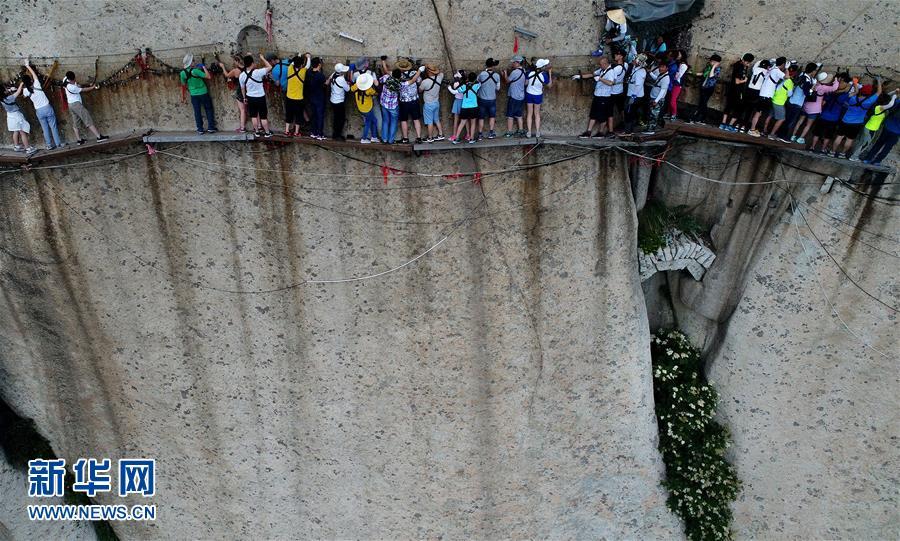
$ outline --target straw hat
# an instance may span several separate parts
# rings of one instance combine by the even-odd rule
[[[186,69],[190,67],[193,63],[193,56],[190,52],[184,56],[183,61],[183,67]]]
[[[410,70],[414,67],[410,60],[405,58],[401,58],[401,59],[397,61],[395,67],[403,71]]]
[[[431,73],[436,74],[440,72],[440,68],[437,64],[433,63],[426,63],[425,66],[426,70]]]
[[[613,10],[609,10],[606,14],[608,18],[617,24],[626,24],[626,19],[625,14],[623,9],[615,9]]]
[[[373,86],[374,82],[374,78],[372,74],[367,71],[360,74],[356,81],[356,85],[359,90],[363,91],[367,90]]]
[[[535,64],[536,68],[540,69],[550,64],[550,60],[549,59],[545,59],[541,58],[543,59],[538,59]]]

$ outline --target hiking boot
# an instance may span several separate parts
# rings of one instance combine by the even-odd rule
[[[101,134],[96,140],[97,142],[101,142],[109,140],[109,136],[103,135]]]
[[[580,136],[578,137],[583,139],[591,137],[591,132],[586,130],[579,135]]]

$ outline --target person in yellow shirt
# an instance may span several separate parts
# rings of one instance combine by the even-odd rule
[[[300,137],[301,122],[305,121],[304,99],[304,83],[307,71],[311,62],[311,55],[307,52],[302,56],[295,56],[287,67],[287,84],[284,90],[285,96],[285,120],[286,124],[284,135],[289,136]]]
[[[364,123],[362,134],[359,142],[362,144],[367,144],[371,143],[370,134],[373,139],[377,138],[378,131],[377,120],[376,116],[373,110],[374,102],[374,98],[377,93],[374,87],[378,84],[377,81],[371,72],[365,71],[358,76],[355,83],[351,87],[351,91],[355,97],[356,104],[359,111],[362,114]]]
[[[797,75],[798,70],[796,65],[791,65],[785,78],[777,85],[772,98],[772,110],[762,125],[764,132],[771,119],[775,119],[775,124],[773,125],[768,137],[769,139],[776,140],[787,143],[789,141],[777,136],[779,130],[786,117],[786,105],[788,98],[792,93],[796,85],[794,79]]]
[[[895,107],[900,89],[896,89],[891,93],[881,94],[878,99],[871,115],[857,139],[852,156],[848,159],[852,161],[858,161],[861,154],[870,148],[887,115],[885,112]]]

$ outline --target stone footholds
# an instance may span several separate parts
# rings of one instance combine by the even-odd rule
[[[639,271],[641,282],[645,281],[659,271],[678,270],[686,269],[695,280],[701,280],[707,269],[708,270],[717,256],[698,239],[678,231],[673,234],[667,236],[667,245],[653,254],[640,253],[638,260],[639,264]]]

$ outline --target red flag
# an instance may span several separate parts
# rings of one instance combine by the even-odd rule
[[[515,36],[514,40],[513,53],[517,53],[519,48],[518,40],[518,36]]]
[[[476,172],[473,177],[473,184],[479,185],[481,184],[482,174],[481,172]]]

